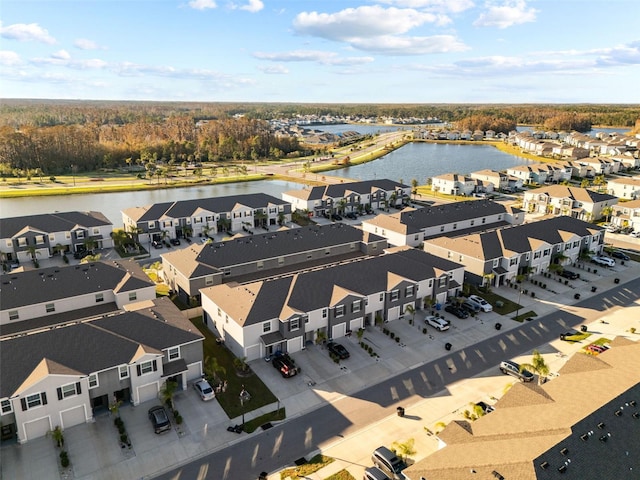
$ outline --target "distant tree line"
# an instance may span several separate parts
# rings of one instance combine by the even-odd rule
[[[516,128],[516,123],[509,119],[486,115],[472,115],[454,123],[459,130],[480,130],[484,132],[488,130],[492,130],[498,133],[501,132],[506,134]]]

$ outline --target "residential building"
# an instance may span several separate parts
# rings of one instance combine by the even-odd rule
[[[578,160],[578,162],[590,166],[595,176],[602,175],[608,175],[617,173],[620,169],[621,163],[610,158],[600,157],[586,157]]]
[[[551,263],[568,264],[575,263],[583,251],[589,251],[595,254],[601,253],[604,243],[604,228],[566,215],[485,232],[456,237],[441,237],[424,240],[424,250],[441,257],[465,265],[465,282],[483,285],[488,282],[493,285],[500,285],[516,279],[517,275],[542,273],[548,269]]]
[[[618,198],[612,195],[599,193],[589,189],[559,185],[553,185],[545,187],[529,190],[524,193],[523,210],[529,213],[537,213],[557,215],[568,215],[586,221],[592,221],[600,219],[603,215],[603,210],[618,203]]]
[[[613,211],[609,221],[621,228],[625,228],[629,227],[633,229],[633,231],[640,231],[640,198],[635,200],[621,203],[612,207]]]
[[[289,203],[267,194],[251,194],[188,200],[155,204],[149,206],[128,208],[122,211],[123,223],[126,231],[136,233],[140,242],[149,242],[161,240],[165,238],[199,237],[222,232],[250,231],[254,228],[267,228],[291,221],[291,207]]]
[[[633,479],[640,468],[640,455],[634,455],[634,449],[640,437],[640,374],[637,366],[640,362],[640,343],[618,336],[609,344],[611,348],[595,356],[576,352],[552,380],[540,385],[535,382],[515,383],[496,404],[494,411],[473,421],[453,420],[438,434],[439,448],[436,452],[408,467],[403,473],[410,480],[428,479],[449,480],[474,479],[498,479],[543,480],[561,478],[576,480],[606,478]]]
[[[462,235],[472,232],[519,224],[524,221],[524,214],[521,210],[488,200],[469,200],[465,201],[417,208],[406,208],[400,212],[389,214],[382,214],[362,222],[362,230],[386,238],[391,245],[400,246],[408,245],[414,247],[421,245],[424,239],[444,235]]]
[[[24,329],[29,323],[66,313],[99,307],[112,304],[114,310],[123,308],[127,304],[144,300],[151,300],[155,298],[155,285],[144,273],[139,265],[133,261],[98,261],[90,263],[71,266],[42,268],[4,275],[0,292],[0,323],[3,333],[17,329]]]
[[[411,187],[388,179],[381,179],[372,181],[352,182],[310,187],[304,189],[288,191],[282,194],[283,200],[290,203],[294,210],[309,212],[309,216],[322,216],[334,213],[360,212],[373,209],[384,209],[408,203],[411,193]]]
[[[572,169],[566,166],[558,164],[548,164],[538,164],[514,166],[507,169],[507,174],[513,176],[522,180],[524,184],[528,185],[533,184],[557,183],[571,179]]]
[[[318,225],[261,233],[221,242],[212,242],[205,244],[197,244],[162,255],[163,274],[168,285],[187,305],[191,296],[199,299],[199,292],[202,288],[249,277],[253,279],[275,275],[281,275],[293,269],[301,269],[364,256],[381,254],[387,246],[386,239],[366,232],[346,224],[337,222],[327,225]]]
[[[476,190],[476,182],[473,177],[451,173],[439,175],[431,178],[431,191],[452,195],[471,196]]]
[[[280,277],[241,285],[224,284],[201,289],[203,317],[207,326],[224,340],[227,347],[237,356],[251,360],[267,357],[277,351],[293,353],[302,350],[307,342],[316,342],[320,339],[338,339],[350,332],[378,322],[396,320],[433,302],[445,303],[446,298],[460,294],[464,272],[461,265],[414,249],[399,249],[393,253]]]
[[[5,218],[0,218],[0,252],[2,256],[2,262],[22,262],[40,258],[47,258],[69,252],[74,253],[89,250],[109,248],[113,246],[111,235],[114,226],[101,212],[83,212],[75,211]]]
[[[470,177],[483,183],[485,192],[510,190],[515,191],[522,189],[523,181],[521,179],[511,176],[504,172],[499,172],[494,170],[486,169],[470,173]]]
[[[134,406],[157,398],[162,384],[169,379],[176,381],[181,389],[187,388],[187,381],[202,376],[202,336],[168,299],[164,298],[130,305],[131,311],[118,311],[91,317],[70,318],[55,325],[7,335],[4,328],[0,340],[0,370],[2,377],[0,388],[1,419],[3,427],[16,436],[19,443],[24,443],[43,436],[58,426],[63,430],[79,424],[93,421],[95,412],[105,411],[114,402],[131,402]]]
[[[610,194],[622,199],[634,200],[640,198],[640,178],[636,177],[618,177],[608,179],[607,184],[607,192]]]

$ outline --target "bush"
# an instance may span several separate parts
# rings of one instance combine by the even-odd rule
[[[118,430],[121,435],[126,433],[126,432],[125,428],[123,424],[119,424],[121,425],[117,425]]]
[[[395,340],[398,344],[400,341],[399,337],[395,337]]]
[[[427,334],[427,329],[426,327],[422,329],[423,334]]]
[[[183,417],[182,419],[181,415],[176,415],[175,418],[177,424],[180,425],[183,423]]]
[[[61,466],[64,468],[68,467],[70,465],[70,461],[68,457],[68,453],[64,450],[60,452],[60,456]]]
[[[128,437],[126,433],[124,433],[120,435],[120,439],[122,443],[128,443]]]
[[[390,338],[393,339],[395,338],[395,334],[394,332],[390,332]]]

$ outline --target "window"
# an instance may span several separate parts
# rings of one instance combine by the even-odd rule
[[[453,227],[454,230],[457,229],[457,223],[455,223],[454,222]]]
[[[16,309],[16,311],[9,311],[9,319],[10,321],[14,320],[18,320],[19,318],[19,313]]]
[[[45,307],[47,313],[55,312],[55,304],[53,303],[48,303],[50,304],[46,304]]]
[[[271,331],[271,323],[269,322],[264,322],[263,325],[263,333],[267,333]]]
[[[381,301],[384,301],[384,293],[380,293],[379,300],[379,301],[383,302]]]
[[[172,347],[174,348],[169,348],[167,351],[167,356],[169,361],[175,360],[180,358],[180,351],[179,347]]]
[[[361,303],[358,299],[358,301],[354,301],[352,304],[352,312],[355,313],[360,312],[361,308]]]
[[[128,297],[129,299],[129,301],[133,301],[137,300],[137,292],[130,292]]]
[[[284,264],[284,257],[278,257],[278,259],[277,261],[279,266]],[[308,253],[307,258],[309,258],[312,256],[309,254]]]
[[[264,268],[264,261],[260,260],[256,262],[256,266],[259,271],[260,270]]]
[[[95,302],[98,303],[102,302],[104,301],[104,297],[103,293],[99,293],[95,294]]]
[[[299,318],[295,318],[290,320],[290,331],[294,331],[299,329],[300,327],[300,320]]]
[[[5,243],[8,248],[12,248],[13,244],[11,239],[6,239]]]
[[[94,227],[92,230],[93,235],[99,235],[100,233],[100,229],[98,227]]]
[[[157,362],[154,360],[145,362],[142,363],[137,365],[137,370],[138,376],[140,376],[148,374],[152,372],[157,371]]]
[[[151,229],[155,228],[155,221],[152,221],[148,222],[148,228]]]
[[[391,291],[391,301],[397,301],[399,298],[399,290],[396,289]]]
[[[328,311],[326,308],[322,310],[322,318],[327,318]]]
[[[514,258],[510,260],[510,266],[513,266],[517,264],[518,263],[518,259],[516,258]]]
[[[486,218],[482,218],[482,224],[485,224],[486,222]]]
[[[475,223],[475,221],[473,218],[470,222],[470,224],[472,227]]]
[[[118,367],[119,380],[120,379],[125,379],[129,377],[129,372],[128,365],[122,365]]]
[[[339,305],[335,307],[335,317],[338,318],[344,316],[344,307],[343,305]]]
[[[41,392],[33,394],[21,399],[21,405],[23,411],[27,410],[43,405],[47,405],[47,397],[45,392]]]
[[[543,256],[549,256],[550,252],[550,250],[549,249],[545,249],[543,253]]]
[[[18,245],[21,247],[23,247],[27,245],[27,239],[23,237],[19,238],[18,239]]]
[[[90,390],[99,386],[98,375],[94,373],[95,374],[90,374],[88,378],[88,386]]]
[[[2,414],[6,414],[14,412],[13,411],[12,405],[9,399],[3,399],[0,403],[0,409]]]
[[[51,242],[55,241],[55,234],[49,234],[49,241]]]
[[[75,232],[76,234],[76,238],[81,239],[85,238],[84,231],[80,230]]]
[[[65,232],[65,238],[67,239],[71,239],[71,232]]]
[[[210,275],[205,277],[205,285],[209,286],[214,284],[214,279],[212,275]]]
[[[536,259],[540,258],[541,254],[539,251],[538,252],[534,252],[534,259]]]
[[[443,232],[444,232],[445,228],[445,227],[443,224],[440,228],[440,231]]]
[[[81,394],[81,387],[79,382],[76,383],[68,384],[61,387],[57,388],[58,400],[62,400],[67,398]]]
[[[408,297],[413,296],[414,292],[414,286],[412,285],[408,286],[407,286],[405,290],[405,297]]]
[[[494,259],[493,262],[492,266],[493,268],[497,268],[499,265],[499,259]]]
[[[447,286],[447,282],[448,278],[447,276],[442,276],[444,277],[439,278],[439,287],[442,288]]]

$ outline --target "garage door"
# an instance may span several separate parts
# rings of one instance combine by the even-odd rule
[[[202,375],[201,370],[201,366],[200,362],[199,362],[188,365],[187,376],[187,381],[189,381],[201,378]]]
[[[399,318],[400,314],[400,307],[398,306],[396,307],[390,308],[388,312],[388,320],[391,321],[396,320]]]
[[[157,399],[158,395],[158,383],[153,383],[144,386],[138,387],[138,402],[143,403],[148,401]]]
[[[363,327],[363,318],[361,317],[357,319],[355,319],[350,321],[350,330],[354,332],[358,330]]]
[[[344,337],[346,333],[346,326],[345,322],[340,324],[336,325],[332,328],[332,338],[334,339]]]
[[[86,422],[84,405],[81,405],[69,410],[61,412],[61,428],[64,429],[77,425],[81,424]]]
[[[52,430],[49,417],[45,417],[38,420],[24,423],[24,428],[26,437],[25,441],[29,441],[46,435],[48,431]]]

